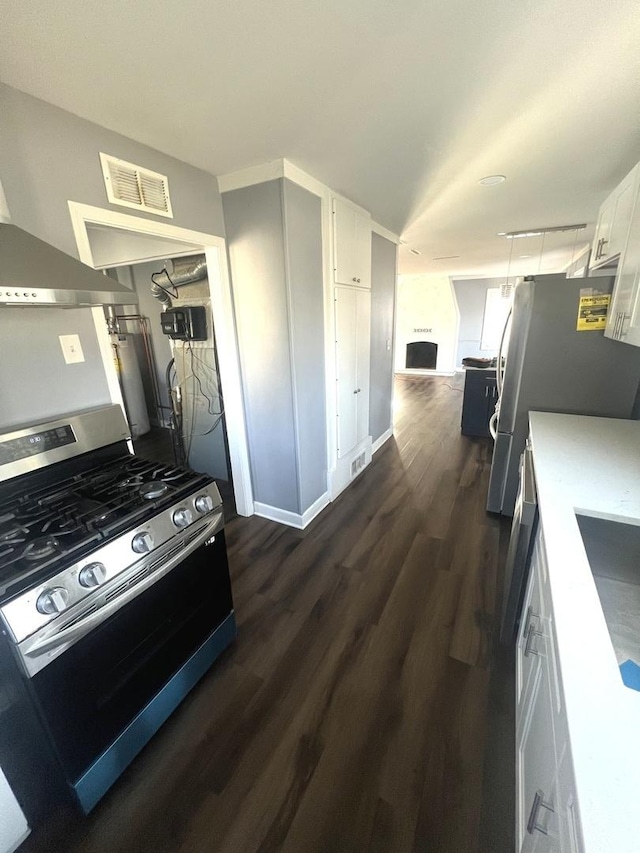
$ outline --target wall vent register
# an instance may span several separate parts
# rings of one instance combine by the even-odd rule
[[[108,201],[113,204],[145,211],[157,215],[173,218],[167,177],[160,174],[104,153],[100,153],[103,174]]]

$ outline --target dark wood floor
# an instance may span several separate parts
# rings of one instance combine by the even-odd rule
[[[492,643],[499,559],[504,550],[504,528],[484,511],[491,451],[489,441],[460,436],[461,382],[448,378],[397,379],[396,431],[361,477],[303,533],[257,518],[234,518],[228,525],[228,544],[239,629],[238,645],[226,652],[87,820],[60,818],[60,826],[28,842],[25,849],[98,853],[104,851],[247,853],[364,853],[368,851],[443,853],[511,853],[512,819],[508,684],[496,667]]]

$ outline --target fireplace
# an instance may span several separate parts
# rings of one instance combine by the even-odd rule
[[[433,342],[425,341],[419,341],[417,342],[411,342],[406,345],[406,362],[405,367],[409,369],[436,369],[437,361],[438,344]]]

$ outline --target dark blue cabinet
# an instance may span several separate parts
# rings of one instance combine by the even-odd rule
[[[495,409],[497,398],[496,373],[495,369],[484,369],[466,368],[465,375],[461,430],[464,435],[475,436],[489,436],[489,421]]]

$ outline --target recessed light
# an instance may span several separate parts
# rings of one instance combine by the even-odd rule
[[[413,254],[417,256],[420,256],[422,252],[416,249],[412,248],[408,251]]]
[[[482,178],[477,182],[482,186],[494,186],[502,183],[506,181],[506,176],[502,175],[490,175]]]
[[[451,256],[441,256],[433,258],[434,262],[435,261],[450,259],[456,259],[460,257],[459,255],[453,255]]]

